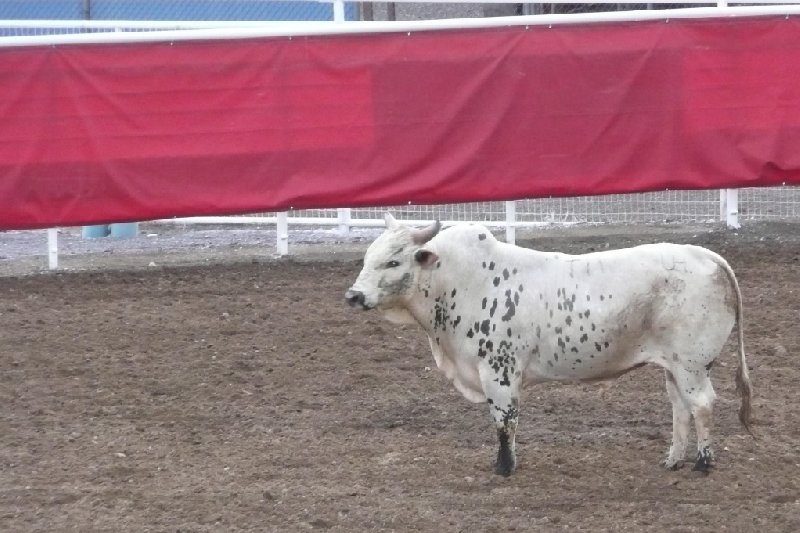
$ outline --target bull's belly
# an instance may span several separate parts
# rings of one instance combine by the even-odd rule
[[[584,352],[564,354],[552,353],[533,357],[528,363],[522,376],[523,384],[530,384],[551,381],[595,381],[615,378],[634,368],[651,361],[645,351],[632,352],[615,350],[607,350],[602,354],[602,350],[598,353]]]

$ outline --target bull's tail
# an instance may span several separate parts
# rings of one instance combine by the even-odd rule
[[[744,345],[743,316],[743,308],[741,292],[736,278],[733,271],[729,265],[724,259],[721,258],[720,266],[724,269],[726,274],[730,281],[735,293],[735,315],[737,326],[738,353],[739,359],[735,378],[736,382],[736,388],[740,396],[739,420],[751,436],[755,437],[751,429],[751,408],[752,390],[745,356]]]

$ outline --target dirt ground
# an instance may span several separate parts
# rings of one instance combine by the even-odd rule
[[[800,531],[800,227],[789,224],[738,231],[714,230],[608,234],[607,230],[539,234],[525,245],[574,253],[662,240],[702,244],[726,256],[738,275],[744,296],[746,344],[754,389],[755,441],[737,422],[734,345],[730,341],[713,373],[718,397],[714,432],[718,466],[708,477],[685,468],[675,472],[661,469],[671,432],[671,411],[660,370],[647,367],[605,384],[551,384],[528,389],[523,398],[517,473],[506,480],[491,473],[496,443],[486,407],[467,403],[437,371],[421,329],[389,325],[376,315],[348,310],[342,296],[360,268],[357,254],[282,260],[235,257],[201,264],[0,276],[0,529],[4,531],[394,531]]]

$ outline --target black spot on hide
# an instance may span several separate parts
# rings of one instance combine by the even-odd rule
[[[507,310],[505,314],[501,318],[502,321],[507,321],[511,319],[515,315],[515,311],[516,305],[512,300],[510,295],[510,291],[506,291],[506,295],[507,299],[505,303]]]

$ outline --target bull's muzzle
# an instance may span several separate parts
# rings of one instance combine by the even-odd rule
[[[345,297],[346,302],[352,307],[361,307],[364,309],[369,309],[365,302],[365,296],[363,292],[350,289],[346,292]]]

